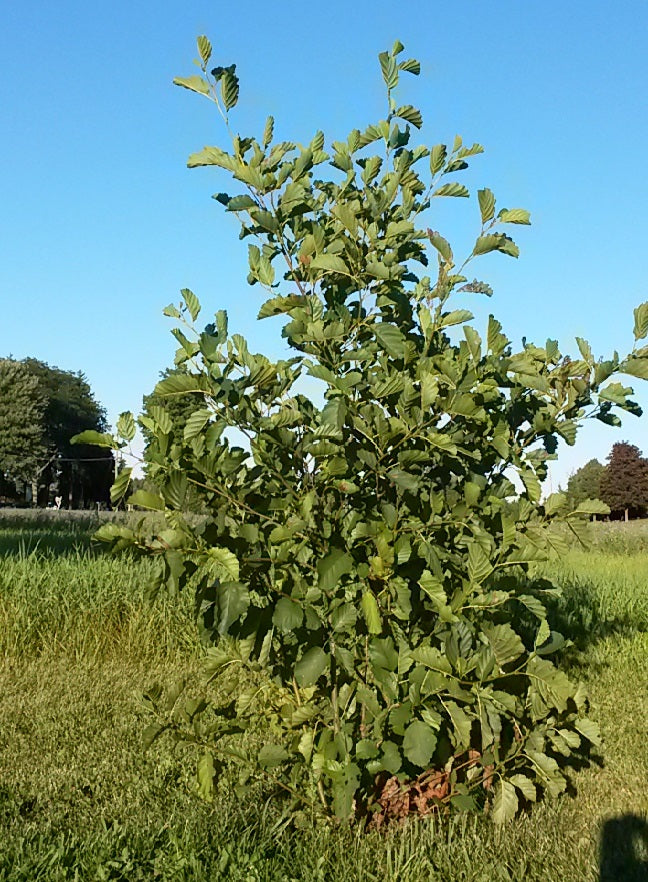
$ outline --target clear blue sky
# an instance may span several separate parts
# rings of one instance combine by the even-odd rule
[[[197,292],[208,312],[226,307],[232,330],[247,335],[254,350],[276,349],[277,325],[254,322],[260,295],[245,284],[246,261],[235,224],[209,196],[226,185],[212,170],[186,170],[186,155],[208,143],[222,143],[223,133],[211,104],[170,84],[173,76],[191,73],[197,33],[211,37],[217,63],[237,62],[242,95],[232,120],[242,133],[260,133],[267,113],[275,115],[277,135],[306,141],[320,127],[330,141],[385,115],[376,54],[398,37],[423,64],[422,78],[407,78],[402,100],[422,107],[427,143],[451,140],[457,132],[484,145],[487,153],[475,159],[468,184],[492,187],[501,206],[530,208],[534,226],[519,231],[520,260],[490,254],[481,262],[481,276],[494,285],[495,297],[478,307],[480,317],[492,310],[513,339],[559,337],[564,353],[573,351],[575,334],[589,339],[597,356],[632,346],[632,307],[648,297],[648,182],[645,153],[648,140],[648,7],[644,0],[538,2],[466,0],[460,4],[328,0],[327,4],[167,2],[24,2],[5,5],[0,40],[3,69],[0,92],[4,129],[0,144],[0,303],[0,355],[33,356],[65,369],[83,370],[112,421],[122,409],[137,410],[162,369],[172,361],[174,344],[160,310],[186,286]],[[553,467],[554,485],[593,455],[603,459],[614,440],[629,439],[648,452],[648,417],[626,418],[623,430],[594,427]],[[454,242],[468,242],[466,220],[477,205],[447,199],[435,225]],[[648,392],[637,395],[648,410]]]

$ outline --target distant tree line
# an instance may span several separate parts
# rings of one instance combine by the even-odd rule
[[[84,374],[59,369],[33,358],[18,360],[0,357],[0,502],[46,506],[60,496],[62,507],[79,508],[109,502],[111,485],[114,474],[114,459],[111,451],[88,445],[71,445],[70,438],[85,429],[107,430],[106,411],[96,400]]]
[[[624,441],[615,443],[607,459],[607,465],[603,465],[596,459],[592,459],[570,476],[567,486],[567,493],[570,503],[576,506],[585,499],[598,498],[610,507],[613,518],[627,520],[631,518],[644,517],[648,515],[648,458],[643,457],[641,450],[636,446]]]

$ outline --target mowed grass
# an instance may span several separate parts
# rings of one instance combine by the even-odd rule
[[[631,524],[634,538],[600,525],[595,552],[573,551],[550,571],[565,593],[552,615],[570,630],[576,646],[569,654],[572,675],[588,682],[594,714],[605,735],[604,763],[573,775],[574,794],[540,806],[501,830],[481,816],[413,823],[382,835],[315,822],[291,829],[279,803],[260,788],[255,799],[242,802],[225,780],[213,805],[201,802],[194,793],[192,756],[162,741],[144,753],[139,692],[155,680],[169,683],[199,670],[201,652],[191,618],[191,597],[146,604],[142,594],[149,564],[126,557],[112,558],[92,549],[89,538],[92,521],[0,519],[0,880],[273,880],[405,880],[558,882],[564,880],[645,880],[648,838],[648,544],[645,532]]]

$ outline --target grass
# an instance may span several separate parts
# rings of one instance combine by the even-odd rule
[[[114,559],[94,551],[89,540],[91,521],[17,521],[15,517],[0,520],[0,881],[25,880],[241,880],[257,882],[399,880],[560,882],[564,880],[645,880],[648,837],[648,758],[644,742],[648,705],[648,563],[646,534],[632,524],[633,534],[606,534],[607,525],[597,525],[596,553],[573,551],[550,573],[565,589],[553,615],[569,627],[577,645],[569,660],[574,675],[586,680],[605,739],[605,764],[580,771],[574,778],[576,795],[544,803],[500,831],[480,816],[411,824],[382,835],[304,821],[300,829],[289,828],[278,804],[263,797],[243,803],[225,783],[213,805],[200,802],[194,794],[191,758],[162,742],[144,753],[138,692],[155,679],[167,683],[198,669],[200,653],[192,623],[189,597],[146,606],[142,594],[148,563],[127,558]]]

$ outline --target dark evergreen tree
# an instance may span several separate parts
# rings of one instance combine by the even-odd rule
[[[608,504],[613,513],[618,515],[622,513],[626,521],[631,516],[643,516],[648,509],[648,460],[644,458],[638,447],[627,442],[619,442],[614,444],[608,458],[608,464],[601,479],[601,499]]]

